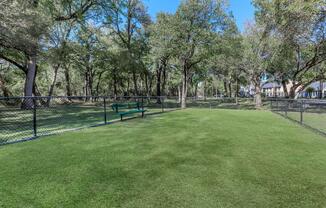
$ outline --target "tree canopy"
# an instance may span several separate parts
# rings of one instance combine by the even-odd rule
[[[245,32],[240,32],[226,0],[182,0],[175,13],[159,13],[153,22],[142,0],[2,0],[0,14],[0,96],[50,96],[59,95],[74,96],[98,96],[102,95],[123,96],[178,96],[182,107],[186,108],[186,99],[190,96],[218,96],[239,97],[241,86],[253,86],[257,109],[261,106],[263,77],[267,75],[284,86],[285,96],[294,98],[297,92],[304,90],[313,82],[325,80],[326,42],[326,8],[324,0],[300,0],[296,1],[278,0],[252,0],[256,9],[254,21],[248,23]],[[26,107],[33,104],[26,102]]]

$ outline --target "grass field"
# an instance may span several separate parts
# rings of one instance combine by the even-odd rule
[[[163,207],[326,207],[326,139],[270,112],[264,111],[253,111],[189,109],[148,117],[144,119],[136,119],[101,127],[66,133],[29,142],[0,147],[0,207]]]
[[[303,115],[303,124],[307,125],[313,128],[326,133],[326,114],[325,112],[321,113],[311,112],[304,112]],[[288,112],[287,114],[289,118],[290,118],[299,122],[300,122],[300,112]]]

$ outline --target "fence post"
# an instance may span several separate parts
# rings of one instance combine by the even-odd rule
[[[161,99],[161,104],[162,112],[164,112],[164,98],[163,97],[159,98]]]
[[[303,104],[304,104],[303,100],[299,103],[301,103],[300,108],[300,123],[303,124],[303,108],[304,108]]]
[[[144,110],[144,98],[142,96],[141,98],[142,110]]]
[[[285,113],[286,118],[288,115],[288,104],[289,106],[288,100],[286,100]]]
[[[33,99],[33,133],[34,137],[37,137],[37,111],[36,109],[37,107],[35,98],[30,98]]]
[[[106,99],[105,96],[103,100],[104,104],[103,102],[104,106],[104,122],[106,126],[107,123],[107,114],[106,103]]]

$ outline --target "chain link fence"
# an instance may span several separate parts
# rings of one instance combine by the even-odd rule
[[[89,97],[81,96],[69,97],[63,96],[61,97],[20,97],[0,98],[0,145],[34,139],[40,136],[49,135],[89,127],[109,124],[120,120],[120,116],[112,106],[114,104],[126,104],[137,103],[146,110],[145,115],[149,115],[172,111],[181,108],[180,97],[115,97],[107,96]],[[217,109],[240,109],[251,110],[255,109],[254,98],[205,98],[187,97],[187,108],[194,108]],[[125,120],[132,117],[141,117],[141,113],[124,115]],[[264,107],[269,106],[269,101],[264,100]],[[128,105],[132,109],[136,105]]]
[[[307,127],[325,135],[326,135],[326,100],[307,100],[301,99],[297,100],[291,99],[274,99],[270,101],[270,107],[272,111],[277,113],[293,121],[295,121],[306,127]]]
[[[33,139],[40,136],[55,134],[67,131],[80,129],[83,128],[108,124],[120,120],[120,115],[111,108],[112,104],[127,103],[137,103],[146,110],[145,115],[155,114],[178,109],[179,105],[176,100],[170,99],[163,97],[84,97],[22,97],[0,98],[0,145]],[[129,114],[124,116],[127,119],[131,117],[141,116],[140,113]],[[128,109],[123,110],[128,111]]]

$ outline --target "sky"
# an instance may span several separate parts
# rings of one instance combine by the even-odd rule
[[[230,5],[230,9],[232,12],[234,16],[239,29],[242,31],[244,30],[245,23],[254,19],[254,8],[251,3],[251,0],[229,0]],[[144,2],[147,6],[150,14],[155,21],[156,12],[157,13],[161,11],[173,13],[175,12],[179,4],[179,0],[144,0]]]

